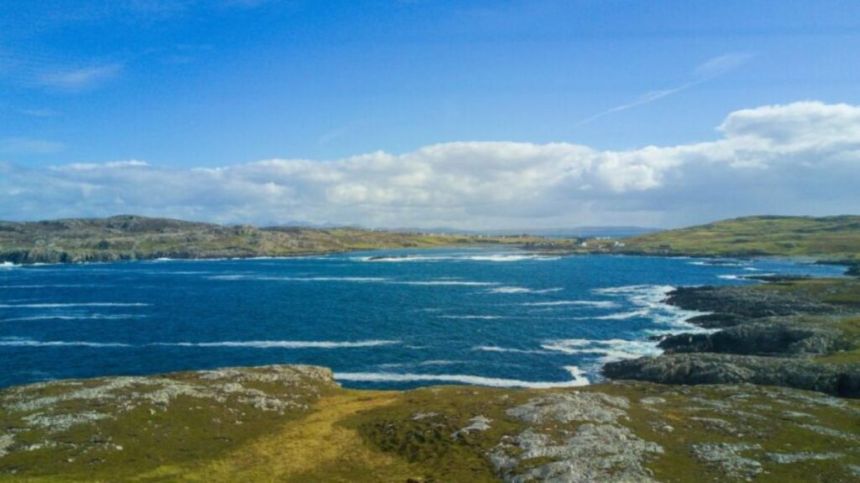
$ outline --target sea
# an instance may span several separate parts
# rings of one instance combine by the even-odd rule
[[[548,256],[510,248],[482,247],[390,250],[301,257],[206,260],[161,260],[130,262],[29,266],[0,264],[0,387],[57,379],[117,375],[139,375],[210,368],[272,364],[311,364],[330,367],[343,387],[397,389],[440,384],[473,384],[504,387],[555,387],[578,386],[601,381],[600,369],[606,362],[660,354],[655,336],[701,330],[685,321],[696,314],[663,303],[668,293],[679,286],[755,284],[752,275],[780,274],[839,276],[844,268],[782,259],[714,259],[600,255]]]

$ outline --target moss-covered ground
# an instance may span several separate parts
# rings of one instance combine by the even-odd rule
[[[571,456],[552,449],[542,456],[518,458],[514,469],[499,469],[490,458],[505,446],[514,459],[528,449],[509,442],[527,430],[545,435],[558,444],[577,434],[587,424],[630,430],[628,438],[605,440],[607,482],[627,465],[641,463],[644,476],[659,481],[816,481],[827,482],[852,481],[860,470],[860,402],[789,389],[748,386],[672,386],[627,382],[606,383],[578,389],[536,390],[495,389],[465,386],[433,387],[402,392],[347,390],[332,385],[327,372],[292,374],[286,367],[229,370],[215,378],[199,372],[140,378],[117,385],[113,379],[50,383],[3,390],[0,423],[13,442],[0,447],[0,481],[326,481],[459,482],[511,480]],[[552,410],[570,411],[571,419],[542,416],[529,419],[511,410],[531,402],[536,410],[553,405],[546,396],[556,394],[578,397],[596,392],[624,402],[616,407],[585,399]],[[661,451],[637,456],[634,462],[619,462],[629,446],[638,441],[657,444]],[[485,429],[465,430],[477,416],[490,421]],[[40,426],[38,416],[56,417],[52,425]],[[601,411],[616,412],[611,419],[600,419]],[[256,371],[253,377],[242,376],[247,371]],[[728,457],[718,448],[729,448]],[[277,368],[276,377],[266,377]]]

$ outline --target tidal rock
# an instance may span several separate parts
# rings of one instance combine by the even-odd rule
[[[612,379],[630,379],[669,384],[709,384],[746,383],[781,386],[817,391],[844,397],[860,397],[860,366],[822,364],[803,359],[700,353],[669,354],[654,358],[643,358],[609,363],[603,367],[603,374]]]
[[[704,334],[681,334],[670,336],[660,342],[659,347],[670,353],[707,352],[752,355],[813,355],[824,354],[845,348],[844,339],[839,331],[805,327],[783,323],[755,323],[731,327],[714,333]]]

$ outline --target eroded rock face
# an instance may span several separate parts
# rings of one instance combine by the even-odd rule
[[[841,311],[839,307],[817,301],[794,293],[750,290],[746,287],[683,287],[677,289],[669,295],[668,302],[688,310],[726,314],[748,319],[799,314],[814,314],[837,313]]]
[[[844,348],[844,339],[839,331],[802,327],[781,323],[765,324],[758,323],[734,326],[711,334],[679,334],[668,337],[660,342],[659,347],[670,353],[708,352],[747,355],[784,355],[796,356],[825,354]]]
[[[860,397],[860,367],[852,366],[824,365],[800,359],[733,355],[729,354],[690,353],[686,354],[669,354],[654,358],[644,358],[614,362],[604,366],[603,371],[606,376],[615,379],[631,379],[670,384],[727,384],[748,383],[791,387],[822,392],[843,397]]]

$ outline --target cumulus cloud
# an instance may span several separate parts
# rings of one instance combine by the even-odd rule
[[[29,168],[0,162],[0,218],[19,219],[135,213],[226,222],[283,223],[331,223],[386,227],[534,228],[598,224],[635,224],[673,226],[729,216],[759,213],[827,214],[856,211],[860,197],[860,106],[802,102],[762,107],[731,112],[718,128],[717,140],[674,146],[649,146],[631,150],[607,151],[569,143],[455,142],[427,146],[402,154],[376,152],[330,161],[275,159],[215,168],[171,169],[136,161]]]

